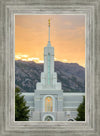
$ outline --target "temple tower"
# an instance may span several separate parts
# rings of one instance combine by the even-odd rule
[[[57,74],[54,70],[54,47],[51,46],[50,37],[50,18],[48,21],[48,43],[46,47],[44,47],[44,70],[41,74],[41,82],[37,83],[36,86],[35,95],[34,93],[35,112],[33,114],[33,120],[40,121],[51,121],[64,120],[63,103],[63,90],[61,88],[61,83],[57,82]],[[34,120],[34,118],[34,114],[38,115],[37,116],[36,115]]]

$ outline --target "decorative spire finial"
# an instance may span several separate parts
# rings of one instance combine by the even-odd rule
[[[48,25],[50,28],[50,19],[48,19]]]
[[[49,31],[48,36],[48,42],[50,42],[50,19],[48,19],[48,30],[49,28],[48,33]]]

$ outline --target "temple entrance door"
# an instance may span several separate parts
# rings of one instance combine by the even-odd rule
[[[53,121],[53,118],[50,116],[46,116],[44,121]]]

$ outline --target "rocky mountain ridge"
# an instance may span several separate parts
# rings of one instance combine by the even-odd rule
[[[55,61],[55,72],[57,72],[57,76],[58,82],[61,82],[62,84],[62,88],[64,91],[65,92],[85,92],[85,68],[81,66],[76,63],[63,63],[59,61]],[[15,61],[15,85],[19,87],[20,88],[22,92],[34,92],[34,91],[36,88],[36,83],[39,82],[40,82],[40,76],[42,71],[43,73],[43,64],[36,63],[32,61],[29,62],[25,61],[24,61],[19,60]]]

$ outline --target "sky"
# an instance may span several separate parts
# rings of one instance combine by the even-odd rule
[[[44,47],[47,46],[48,40],[48,19],[50,19],[50,37],[51,45],[54,47],[55,51],[55,55],[54,57],[55,61],[61,61],[65,63],[77,63],[82,66],[85,67],[85,16],[83,15],[15,15],[15,60],[31,61],[35,61],[37,63],[43,63],[44,59]]]

